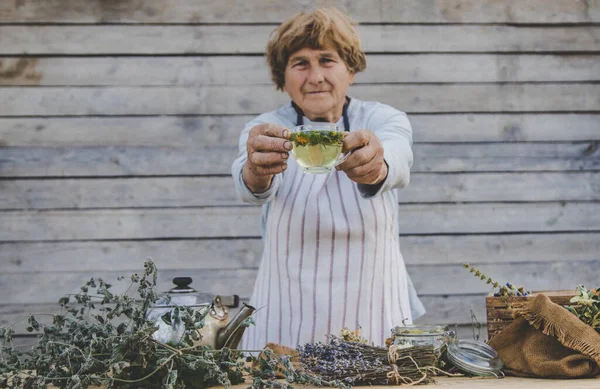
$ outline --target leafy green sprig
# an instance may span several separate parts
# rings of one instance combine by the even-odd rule
[[[578,294],[569,301],[574,305],[565,306],[565,308],[575,315],[582,321],[590,326],[600,333],[600,288],[589,290],[582,285],[579,285],[576,290]]]
[[[295,146],[318,145],[322,144],[325,145],[342,145],[344,137],[343,132],[337,131],[323,131],[309,130],[311,131],[295,132],[290,135],[290,139],[294,144]]]

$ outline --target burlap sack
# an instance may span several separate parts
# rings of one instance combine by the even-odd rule
[[[554,303],[546,295],[538,295],[531,302],[515,311],[517,318],[506,328],[490,340],[489,345],[498,351],[500,358],[504,361],[506,374],[524,377],[555,378],[579,378],[592,377],[600,374],[600,334],[580,320],[564,308]]]

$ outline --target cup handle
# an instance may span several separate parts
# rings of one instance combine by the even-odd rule
[[[349,157],[352,152],[352,150],[351,150],[344,154],[340,154],[340,155],[334,166],[335,167],[336,167],[342,163]]]

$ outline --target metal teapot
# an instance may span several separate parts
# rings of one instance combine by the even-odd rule
[[[189,277],[176,277],[172,281],[176,286],[163,295],[148,312],[147,319],[155,322],[158,328],[156,332],[152,335],[155,340],[165,343],[178,344],[183,338],[185,327],[177,315],[170,315],[170,325],[164,321],[162,316],[177,306],[186,306],[207,313],[204,320],[204,326],[197,330],[201,339],[194,345],[201,345],[208,346],[213,349],[220,349],[224,347],[235,349],[239,343],[246,327],[240,324],[256,310],[252,306],[245,304],[233,319],[229,320],[229,313],[227,308],[236,308],[240,305],[238,295],[228,296],[213,295],[199,293],[190,286],[193,280]]]

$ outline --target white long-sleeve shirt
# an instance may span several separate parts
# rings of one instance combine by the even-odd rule
[[[407,187],[412,163],[412,130],[406,114],[382,103],[362,101],[352,98],[347,108],[350,131],[365,129],[373,131],[381,140],[389,174],[381,186],[357,185],[343,173],[335,170],[326,174],[305,174],[291,156],[287,170],[274,176],[269,189],[261,194],[252,193],[242,180],[242,168],[247,158],[246,143],[251,127],[263,123],[272,123],[291,128],[296,125],[297,114],[291,103],[257,117],[246,125],[240,137],[238,158],[233,162],[232,173],[238,195],[243,201],[263,205],[261,228],[264,240],[264,251],[250,303],[260,310],[253,316],[256,324],[245,331],[242,348],[259,349],[270,341],[292,347],[309,342],[324,341],[326,333],[339,334],[342,328],[361,329],[360,334],[376,344],[382,344],[394,326],[409,322],[425,313],[406,271],[399,244],[399,213],[397,188]],[[312,123],[308,118],[303,117],[304,124]],[[341,117],[337,125],[345,126]]]

